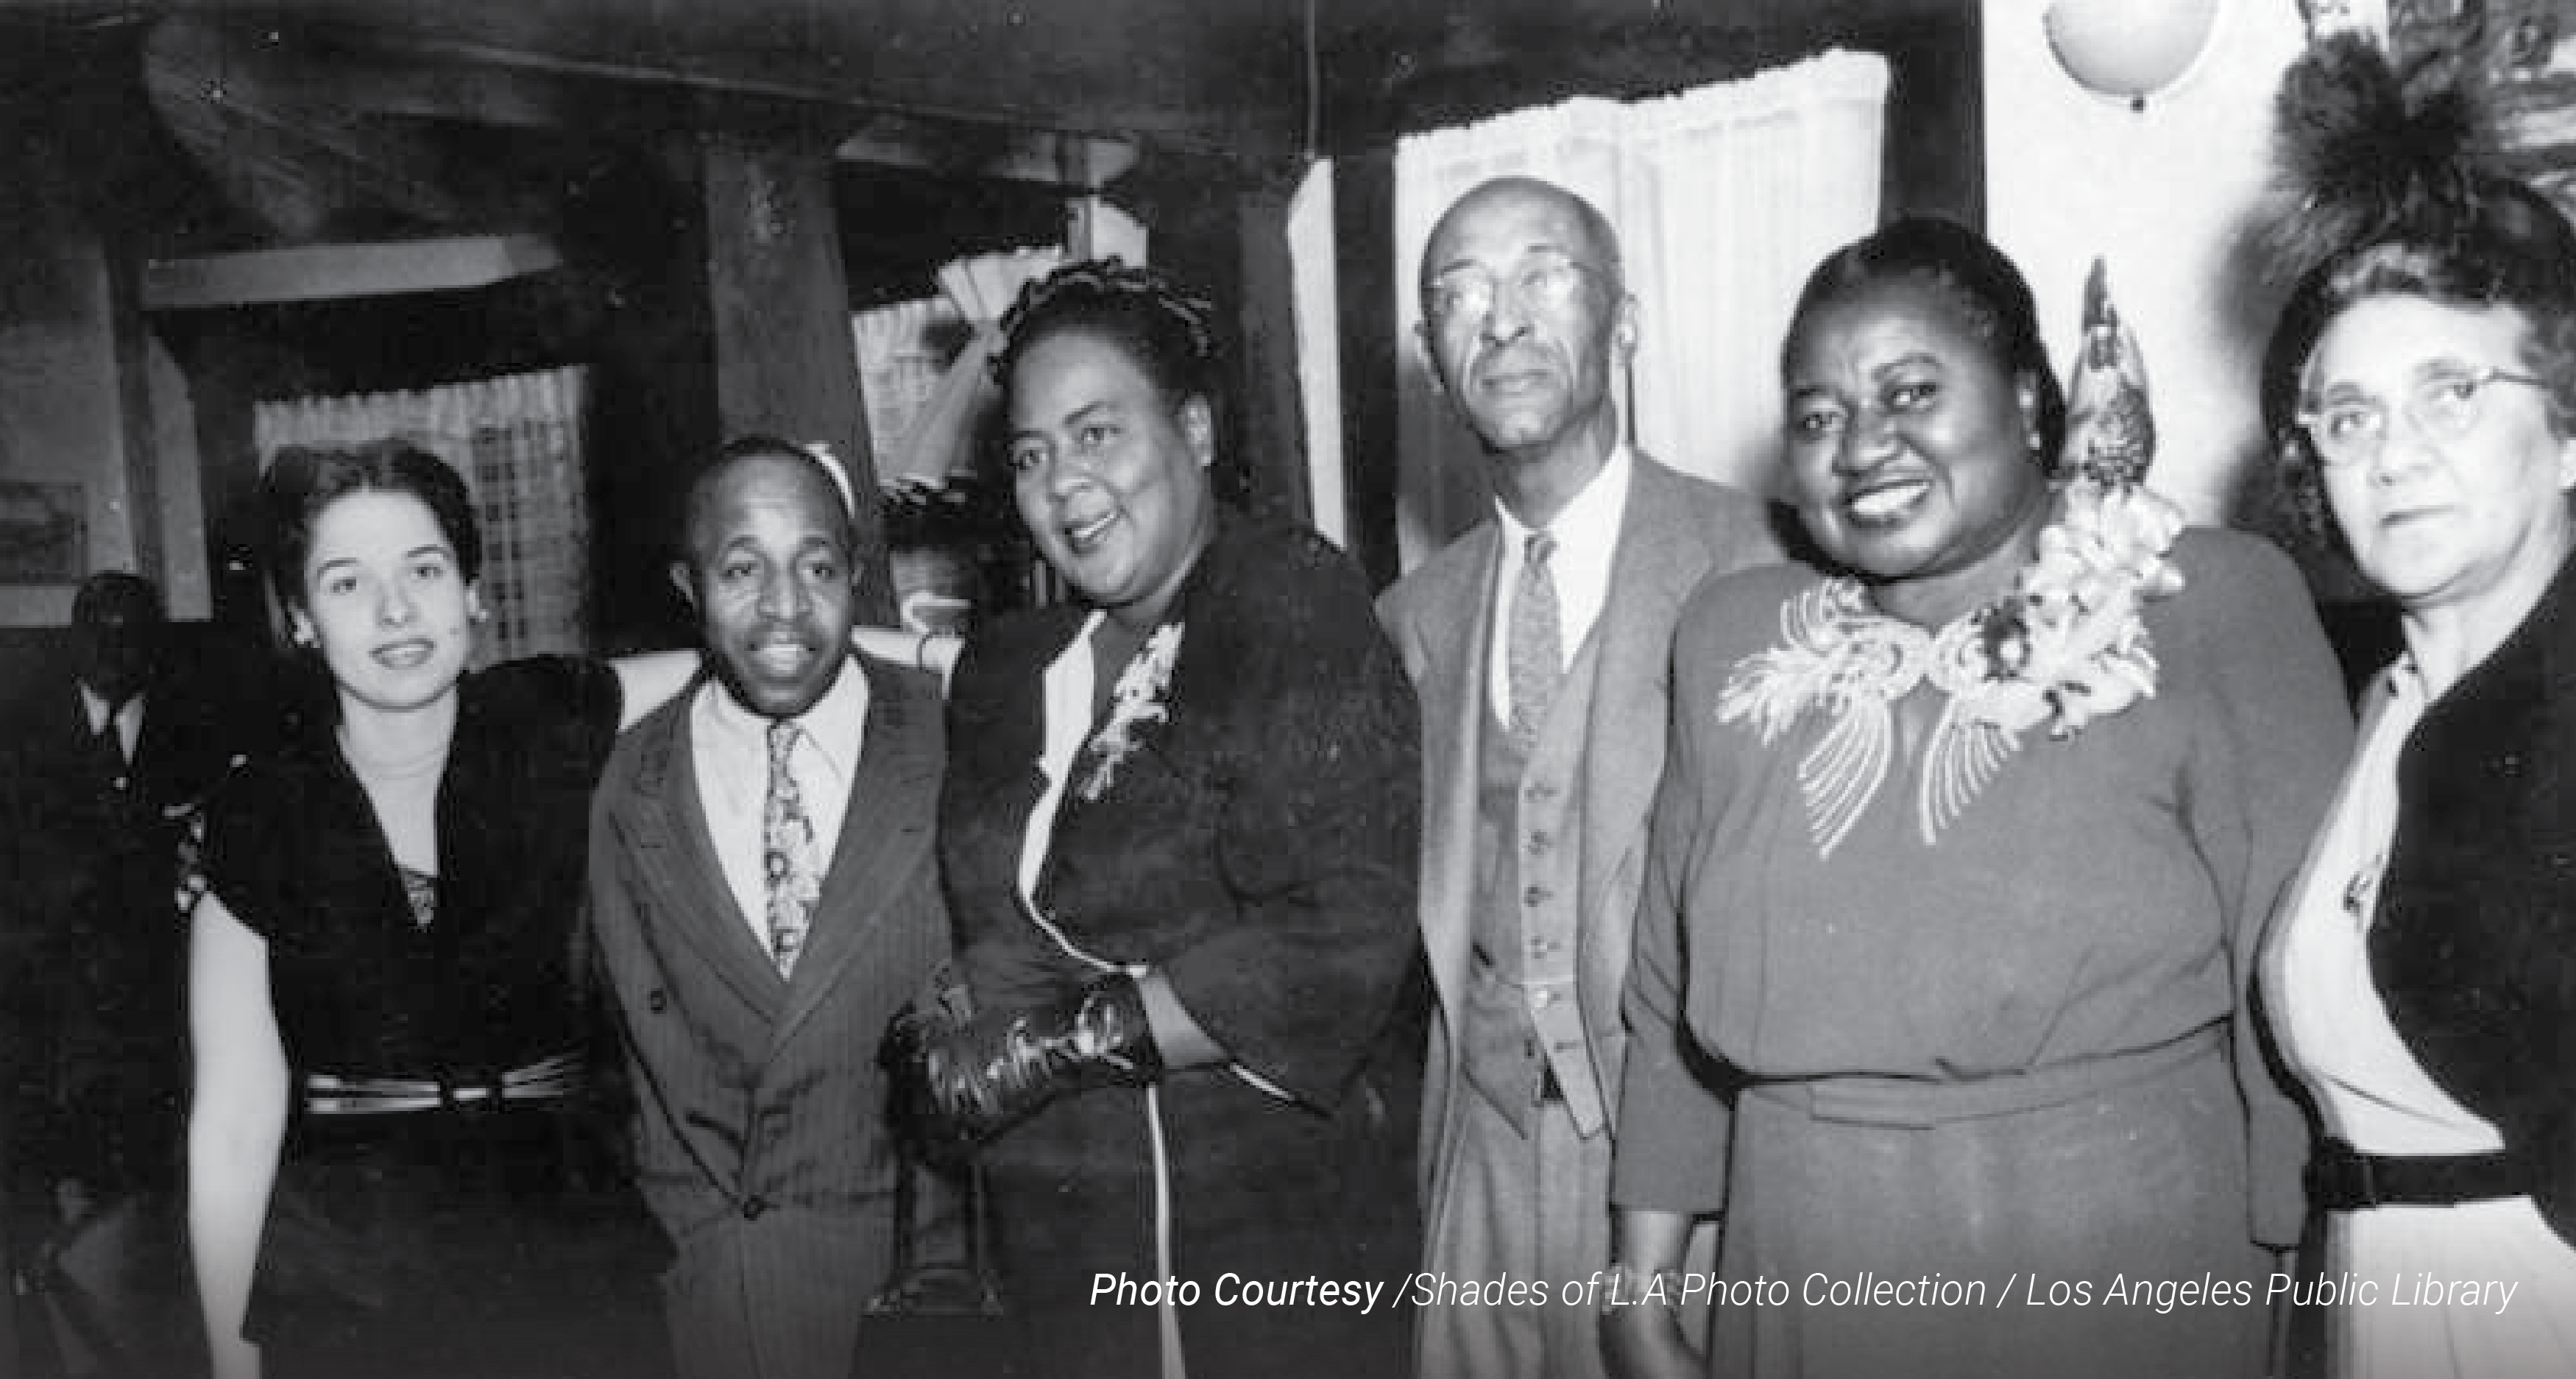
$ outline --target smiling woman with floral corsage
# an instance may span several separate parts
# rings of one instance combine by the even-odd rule
[[[1828,1280],[1791,1306],[1719,1307],[1705,1357],[1665,1307],[1617,1308],[1606,1334],[1625,1376],[2261,1375],[2268,1333],[2263,1283],[2299,1231],[2300,1114],[2267,1072],[2246,1002],[2259,932],[2295,865],[2349,738],[2334,665],[2297,572],[2253,537],[2195,529],[2141,483],[2147,441],[2135,398],[2107,398],[2079,415],[2075,442],[2020,273],[1971,230],[1909,218],[1836,252],[1808,280],[1782,354],[1788,487],[1826,568],[1754,570],[1703,587],[1676,633],[1671,760],[1658,798],[1627,1007],[1633,1029],[1612,1192],[1617,1266],[1632,1291],[1679,1264],[1689,1221],[1718,1214],[1722,1280]],[[2252,1289],[2246,1305],[2154,1308],[2111,1296],[2115,1283],[2184,1278]],[[1869,1279],[1973,1283],[1983,1297],[1930,1292],[1904,1307],[1867,1292]],[[1998,1295],[2036,1278],[2093,1306],[2033,1307]]]
[[[911,1135],[933,1152],[975,1148],[988,1181],[1029,1369],[1051,1375],[1150,1376],[1186,1358],[1204,1373],[1362,1378],[1402,1371],[1406,1325],[1392,1311],[1268,1304],[1157,1310],[1154,1293],[1095,1299],[1094,1278],[1189,1281],[1394,1278],[1415,1260],[1403,1150],[1415,1130],[1410,1077],[1386,1081],[1419,1047],[1390,1041],[1390,1013],[1414,960],[1419,781],[1415,700],[1351,562],[1311,531],[1252,522],[1215,501],[1211,473],[1221,436],[1211,309],[1152,272],[1111,262],[1072,264],[1029,288],[1003,323],[1009,469],[1031,541],[1079,601],[997,620],[972,637],[953,679],[940,842],[971,1016],[900,1018],[888,1039]]]

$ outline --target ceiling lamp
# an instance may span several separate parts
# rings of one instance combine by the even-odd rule
[[[2090,92],[2143,111],[2147,97],[2168,89],[2185,75],[2208,44],[2215,26],[2220,0],[2054,0],[2045,14],[2045,28],[2056,57],[2073,80]]]

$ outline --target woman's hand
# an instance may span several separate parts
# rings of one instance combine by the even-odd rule
[[[882,662],[910,667],[948,677],[961,653],[965,640],[955,633],[880,626],[858,625],[851,629],[851,643],[861,653]]]
[[[1615,1379],[1701,1379],[1706,1373],[1706,1359],[1691,1347],[1680,1322],[1681,1267],[1694,1219],[1682,1213],[1614,1207],[1612,1223],[1613,1291],[1602,1306],[1601,1342],[1608,1368]]]

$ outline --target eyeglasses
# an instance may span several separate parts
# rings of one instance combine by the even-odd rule
[[[2457,442],[2473,432],[2482,418],[2481,394],[2490,384],[2505,383],[2547,388],[2542,378],[2494,367],[2477,369],[2448,368],[2421,376],[2409,389],[2401,410],[2422,437],[2436,445]],[[2389,428],[2389,407],[2380,398],[2361,396],[2333,401],[2299,414],[2296,419],[2323,465],[2338,468],[2373,463],[2383,451]]]
[[[1496,307],[1504,281],[1482,266],[1461,266],[1436,277],[1425,293],[1424,314],[1433,325],[1444,327],[1460,320],[1481,320]],[[1508,279],[1516,300],[1526,308],[1545,310],[1561,309],[1573,302],[1589,276],[1598,270],[1558,254],[1529,260]]]

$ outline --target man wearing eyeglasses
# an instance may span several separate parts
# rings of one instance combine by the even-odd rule
[[[1425,823],[1419,910],[1436,995],[1423,1110],[1426,1264],[1413,1283],[1420,1379],[1583,1379],[1604,1374],[1591,1281],[1609,1264],[1606,1193],[1625,1040],[1619,1006],[1643,868],[1647,814],[1663,764],[1670,636],[1686,594],[1705,576],[1779,558],[1759,501],[1663,467],[1625,443],[1611,384],[1636,344],[1636,303],[1626,290],[1614,232],[1592,204],[1554,184],[1517,176],[1480,183],[1434,226],[1420,271],[1421,343],[1438,384],[1482,446],[1494,513],[1385,593],[1379,611],[1422,697]],[[1544,1287],[1544,1305],[1482,1306],[1479,1291],[1513,1283]]]

